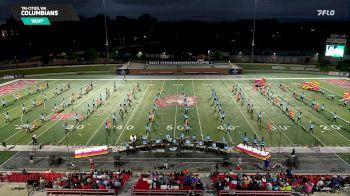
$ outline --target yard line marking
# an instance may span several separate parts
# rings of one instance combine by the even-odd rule
[[[22,79],[14,79],[16,80],[11,80],[7,82],[0,84],[0,88],[2,86],[4,86],[8,84],[13,83]]]
[[[201,122],[198,110],[198,102],[197,100],[196,107],[196,111],[197,113],[199,126],[201,134],[202,140],[205,139],[203,137],[203,133],[202,129]],[[192,84],[194,95],[196,98],[198,100],[196,96],[196,92],[194,86],[193,80],[192,79]]]
[[[104,121],[103,120],[101,124],[95,131],[89,139],[86,144],[87,146],[88,144],[97,133],[103,125],[104,123],[105,125],[105,123],[111,115],[111,112],[109,112],[105,120]],[[115,111],[119,106],[119,104],[115,104],[115,107],[110,111]],[[123,80],[121,84],[120,82],[118,85],[118,89],[122,86]],[[119,103],[120,103],[124,100],[123,99],[122,97]]]
[[[294,146],[295,146],[295,145],[287,135],[281,130],[279,126],[276,125],[272,119],[268,114],[267,112],[265,113],[268,118],[269,120],[270,118],[270,120],[275,127],[279,130],[281,134],[283,134],[286,139]],[[245,93],[249,95],[249,96],[253,101],[253,98],[246,90]],[[257,104],[258,104],[258,102],[254,102]]]
[[[39,93],[37,94],[40,94],[32,98],[30,96],[26,98],[30,98],[31,99],[23,103],[18,102],[19,104],[19,105],[14,107],[9,110],[4,112],[5,113],[0,114],[1,115],[5,115],[7,111],[8,112],[9,112],[16,108],[21,107],[21,104],[25,104],[32,101],[32,100],[37,98],[38,97],[43,95]],[[51,92],[51,90],[54,91],[54,89],[50,89]],[[54,82],[56,83],[59,81]],[[2,128],[1,126],[0,128]]]
[[[177,124],[176,126],[177,123],[177,117],[178,105],[176,102],[175,114],[175,118],[173,119],[175,119],[174,123],[173,136],[175,139],[176,133]],[[178,98],[178,92],[179,84],[179,80],[177,80],[177,86],[176,101]]]
[[[349,124],[350,122],[347,120],[338,115],[337,116],[338,118]],[[326,108],[324,109],[330,113],[333,113],[328,109]],[[307,97],[305,97],[309,102],[311,99]],[[326,98],[325,98],[328,102],[333,103],[331,102],[330,101],[330,100]],[[335,103],[338,108],[339,105]],[[315,95],[319,96],[321,95],[317,94]],[[340,108],[344,109],[343,108],[343,107],[340,106]],[[291,84],[294,85],[295,87],[295,84]]]
[[[147,90],[150,86],[149,84],[146,89],[145,89],[143,93],[139,98],[136,106],[135,107],[128,120],[125,124],[125,125],[118,138],[117,137],[117,142],[116,140],[115,144],[116,146],[118,142],[128,124],[131,119],[131,118],[133,115],[135,111],[136,111],[140,104],[141,100],[142,96],[143,97]]]
[[[164,79],[161,87],[162,91],[160,91],[160,93],[161,95],[164,89],[165,80]],[[150,127],[152,127],[153,123],[153,122],[152,120],[149,126]],[[149,133],[151,132],[147,132],[146,138],[148,139]],[[156,111],[155,109],[154,115],[155,117]],[[151,84],[151,81],[150,82]]]
[[[70,136],[70,133],[73,133],[71,131],[63,137],[58,143],[58,144],[62,142],[69,134]],[[102,124],[98,129],[99,130],[100,128],[105,122],[108,118],[109,116],[110,118],[110,113],[109,113],[105,121],[102,122]],[[72,129],[73,130],[78,126],[80,125],[80,120],[79,123],[75,125]],[[96,130],[92,137],[90,138],[88,142],[90,142],[91,139],[97,132],[97,130]],[[122,84],[120,82],[118,85],[118,90]],[[115,108],[119,107],[118,106],[118,105],[117,103]],[[106,102],[108,101],[106,100],[105,100]],[[103,107],[99,108],[102,109],[102,108]]]
[[[227,126],[224,121],[223,125],[224,124],[226,131],[226,132],[229,137],[232,144],[234,144],[233,140],[231,136],[228,132],[227,130]],[[210,92],[210,90],[211,90],[209,86],[210,85],[207,85],[207,86]],[[207,84],[209,83],[207,82],[206,80]],[[219,122],[222,123],[222,121]]]
[[[318,138],[315,134],[310,132],[311,131],[307,131],[307,129],[300,123],[296,123],[300,126],[308,133],[314,138],[324,146],[326,146],[326,144],[325,143],[321,141],[322,140]],[[280,97],[284,95],[285,94],[281,95],[279,92],[278,95],[275,91],[274,94],[280,96]]]
[[[4,140],[7,141],[16,135],[23,130],[20,130],[18,131],[9,137]],[[34,120],[35,121],[36,121],[40,119],[40,117]],[[8,124],[10,123],[6,123],[6,124],[0,127],[1,128],[7,124]],[[80,83],[81,83],[81,82],[80,81]],[[67,91],[66,90],[66,92],[67,92]],[[23,118],[23,115],[22,116]],[[47,122],[48,122],[48,121],[47,120]],[[22,122],[22,124],[23,124],[23,123]]]
[[[343,95],[341,95],[332,91],[327,89],[328,88],[322,87],[324,89],[332,93],[341,97],[343,97]],[[329,85],[333,86],[337,88],[341,88],[340,87],[330,83],[323,81],[319,81]],[[347,90],[345,89],[341,89],[345,91]]]
[[[57,121],[55,122],[51,125],[45,130],[36,137],[38,138],[45,133],[51,128],[59,122],[61,121]],[[86,100],[91,97],[92,94],[93,96],[93,93],[91,93],[90,96],[85,97],[83,100],[79,100],[82,101],[76,105],[80,105],[84,103],[85,103]],[[72,105],[66,108],[65,109],[65,110],[72,107],[74,105]],[[100,89],[105,86],[103,85],[102,85],[97,89]],[[32,142],[29,142],[30,145]],[[97,84],[96,82],[95,84]]]
[[[307,131],[307,130],[304,126],[303,127],[301,123],[296,123],[298,124],[304,129],[313,137],[319,141],[319,142],[325,146],[327,145],[325,143],[320,140],[322,139],[320,139],[314,134],[309,131]],[[275,95],[281,96],[282,95],[278,93],[278,94],[274,92]],[[307,110],[306,112],[308,112]]]
[[[305,111],[309,113],[313,116],[318,120],[324,124],[331,128],[331,130],[332,130],[348,141],[350,141],[350,139],[346,137],[337,131],[322,120],[319,118],[312,112],[306,109],[304,109]],[[291,100],[292,100],[293,103],[300,103],[294,100],[295,99],[289,99],[289,97],[287,98],[286,99],[290,101]]]
[[[256,136],[257,134],[258,139],[261,140],[261,139],[254,129],[251,124],[245,116],[235,101],[233,96],[229,91],[226,86],[227,85],[223,85],[228,94],[231,96],[233,102],[236,106],[237,108],[240,112],[244,118],[251,128],[255,134]]]

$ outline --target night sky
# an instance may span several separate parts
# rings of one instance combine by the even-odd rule
[[[145,13],[155,17],[162,21],[196,20],[207,21],[219,21],[228,20],[249,19],[253,19],[254,0],[105,0],[106,6],[106,12],[110,17],[121,16],[136,18]],[[309,20],[349,20],[350,0],[258,0],[257,7],[257,18],[276,18],[282,20],[292,21]],[[25,5],[45,4],[63,3],[71,3],[79,15],[88,17],[103,13],[102,0],[0,0],[0,23],[10,16],[9,7],[10,5],[19,3]],[[332,17],[317,17],[317,9],[334,9],[337,13]]]

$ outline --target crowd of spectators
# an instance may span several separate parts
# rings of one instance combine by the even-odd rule
[[[204,189],[203,184],[201,181],[201,179],[198,174],[194,174],[187,170],[182,170],[184,171],[176,171],[172,173],[164,173],[156,171],[152,172],[149,171],[147,172],[142,173],[137,183],[135,184],[134,189],[137,190],[151,189],[152,190],[202,190]]]
[[[20,173],[4,173],[0,176],[2,181],[18,182],[26,182],[31,184],[39,189],[47,188],[62,189],[114,189],[116,193],[122,188],[126,181],[130,178],[132,173],[123,169],[120,169],[114,172],[107,170],[96,170],[88,172],[79,172],[55,173],[50,171],[43,173],[35,173],[23,171]]]
[[[284,191],[292,191],[303,192],[308,195],[316,191],[320,191],[327,187],[329,188],[328,191],[334,191],[339,190],[346,185],[350,184],[350,176],[345,177],[341,176],[333,175],[326,175],[322,176],[318,175],[295,175],[291,169],[287,169],[286,172],[276,173],[271,173],[269,172],[264,174],[260,173],[254,174],[234,173],[231,171],[227,173],[219,173],[215,172],[211,175],[211,179],[214,183],[215,188],[219,191],[222,190],[251,190]]]
[[[57,179],[53,181],[51,186],[48,187],[53,188],[66,188],[87,189],[113,189],[120,190],[124,184],[129,178],[131,174],[131,171],[119,170],[114,173],[108,170],[94,170],[96,171],[88,172],[74,173],[74,172]]]

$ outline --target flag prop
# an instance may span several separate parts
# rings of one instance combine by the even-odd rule
[[[262,151],[252,147],[246,146],[242,145],[244,144],[240,144],[235,147],[235,150],[239,151],[253,157],[263,160],[265,160],[271,157],[271,153],[270,152]]]
[[[320,89],[320,83],[315,81],[312,81],[308,82],[304,82],[303,86],[301,87],[304,89],[308,90],[319,91]]]
[[[108,147],[106,146],[100,146],[96,147],[86,148],[75,150],[75,158],[82,158],[86,157],[97,156],[105,154],[108,154]]]
[[[257,87],[265,86],[266,84],[266,79],[264,78],[259,78],[261,79],[257,79],[254,81],[254,85]]]

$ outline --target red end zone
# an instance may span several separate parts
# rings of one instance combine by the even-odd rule
[[[184,98],[183,96],[179,96],[176,95],[172,96],[168,96],[158,99],[158,101],[156,101],[157,106],[160,107],[164,107],[179,106],[183,106],[184,104]],[[191,96],[193,97],[187,97],[188,105],[189,107],[193,106],[197,104],[197,97],[195,96]]]
[[[343,79],[329,79],[324,81],[327,81],[325,82],[335,85],[342,87],[340,88],[349,89],[350,87],[350,81]]]
[[[18,80],[20,81],[13,82],[0,87],[0,95],[2,95],[16,90],[19,89],[29,86],[37,82],[36,80]]]

